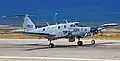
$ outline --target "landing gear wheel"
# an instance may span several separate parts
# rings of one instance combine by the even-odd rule
[[[78,41],[77,44],[78,46],[82,46],[83,44],[83,42],[82,41]]]
[[[91,43],[94,44],[95,44],[95,40],[92,40]]]
[[[55,47],[53,43],[50,43],[49,46],[49,48],[54,48]]]

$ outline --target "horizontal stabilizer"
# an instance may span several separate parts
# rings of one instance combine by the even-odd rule
[[[35,16],[31,14],[18,14],[16,15],[6,16],[2,16],[2,18],[19,18],[27,16]]]

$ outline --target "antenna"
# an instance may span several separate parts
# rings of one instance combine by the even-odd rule
[[[48,27],[49,25],[49,23],[47,22]]]
[[[68,23],[67,19],[66,21],[65,19],[66,23]]]

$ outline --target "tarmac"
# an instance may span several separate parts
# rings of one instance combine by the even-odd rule
[[[87,40],[82,39],[82,40],[84,43],[84,45],[82,46],[77,46],[76,43],[78,41],[72,42],[70,42],[66,39],[61,39],[52,41],[55,43],[55,48],[48,48],[48,43],[47,39],[0,39],[0,61],[120,61],[120,40],[96,40],[96,44],[94,45],[91,44],[89,39]]]

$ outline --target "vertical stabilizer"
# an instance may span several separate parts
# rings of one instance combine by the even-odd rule
[[[35,29],[35,25],[29,17],[28,15],[25,15],[24,22],[23,23],[23,27],[25,31],[25,32]]]

